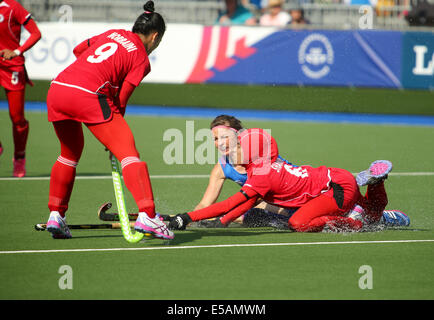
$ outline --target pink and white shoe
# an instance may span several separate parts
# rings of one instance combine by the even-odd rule
[[[349,217],[355,220],[359,220],[360,221],[365,222],[365,210],[359,205],[355,205],[349,212],[347,215]]]
[[[166,225],[158,214],[153,218],[150,218],[145,212],[140,212],[134,226],[135,230],[142,233],[152,233],[155,237],[170,240],[174,238],[174,233],[168,229]]]
[[[387,160],[377,160],[372,163],[368,169],[361,172],[357,175],[356,180],[358,185],[361,186],[370,185],[375,184],[383,180],[387,179],[389,173],[392,169],[392,163]]]
[[[46,230],[51,233],[53,238],[56,239],[68,239],[72,237],[72,236],[68,227],[65,219],[61,217],[59,212],[55,211],[51,211],[49,219],[48,221]]]
[[[20,178],[25,176],[26,174],[26,170],[25,166],[26,160],[25,158],[17,159],[14,158],[13,161],[13,176],[16,177]]]

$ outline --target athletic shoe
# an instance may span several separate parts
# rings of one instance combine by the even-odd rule
[[[410,218],[404,213],[398,210],[385,210],[380,221],[382,223],[388,226],[409,226],[410,224]]]
[[[14,158],[13,161],[13,176],[16,177],[20,178],[25,176],[26,175],[25,162],[26,162],[25,158],[17,159]]]
[[[174,238],[174,233],[168,229],[165,223],[161,220],[160,215],[157,214],[154,218],[150,218],[146,213],[140,212],[134,226],[135,230],[142,233],[152,233],[156,237],[170,240]]]
[[[410,226],[410,218],[404,213],[398,210],[384,210],[381,219],[376,223],[369,223],[366,218],[365,211],[361,206],[355,204],[355,207],[349,212],[347,216],[356,220],[362,221],[366,226],[371,225],[376,225],[380,224],[384,226]]]
[[[361,172],[357,175],[356,180],[358,185],[361,186],[370,185],[375,184],[387,178],[388,174],[392,169],[392,163],[387,160],[377,160],[372,163],[368,169]]]
[[[365,221],[364,216],[365,218],[365,212],[363,208],[359,205],[355,205],[353,209],[351,210],[350,211],[347,216],[355,220],[358,220],[363,222]]]
[[[4,150],[5,149],[1,146],[3,145],[0,145],[0,156],[1,156]]]
[[[51,211],[49,219],[48,221],[46,230],[51,233],[53,238],[56,239],[67,239],[72,237],[72,236],[68,227],[65,219],[60,216],[59,212],[55,211]]]

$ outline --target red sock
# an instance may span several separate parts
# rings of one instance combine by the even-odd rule
[[[14,155],[15,159],[24,158],[29,129],[29,125],[27,121],[24,116],[24,100],[25,92],[24,90],[16,91],[11,91],[7,90],[6,93],[8,101],[9,107],[9,114],[12,122],[14,146]]]
[[[13,129],[14,151],[14,157],[15,159],[24,158],[25,156],[26,145],[28,137],[29,127],[28,121],[24,120],[25,122],[21,124],[13,124]]]
[[[126,186],[133,196],[140,212],[146,212],[150,218],[155,218],[155,205],[154,201],[152,188],[149,176],[147,165],[145,162],[139,162],[137,157],[127,157],[122,160],[122,172],[124,180]]]
[[[60,155],[52,168],[50,182],[49,198],[48,207],[51,211],[58,211],[63,218],[68,207],[68,205],[72,191],[75,179],[76,170],[77,162],[72,161],[65,158]]]
[[[136,149],[134,137],[128,125],[122,115],[118,113],[113,113],[113,117],[110,121],[98,124],[87,124],[88,128],[99,141],[110,150],[117,159],[121,161],[123,178],[126,186],[134,198],[140,212],[146,212],[150,218],[155,218],[155,207],[152,188],[146,163],[140,161],[138,153]]]
[[[373,185],[368,185],[366,194],[362,201],[361,205],[365,210],[368,219],[372,222],[376,222],[380,220],[382,216],[383,212],[387,205],[388,201],[387,194],[385,190],[384,181],[383,181]]]

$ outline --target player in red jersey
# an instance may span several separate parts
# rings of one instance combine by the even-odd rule
[[[247,181],[247,173],[245,168],[240,164],[232,164],[228,158],[230,147],[230,138],[239,131],[244,130],[243,126],[240,120],[232,116],[223,114],[218,116],[211,122],[210,126],[214,139],[215,146],[222,155],[210,173],[209,183],[203,196],[199,203],[193,210],[202,209],[216,202],[223,188],[225,180],[231,180],[242,186]],[[285,216],[291,214],[293,210],[287,210],[281,207],[272,205],[263,201],[259,201],[254,208],[238,218],[234,222],[243,224],[245,226],[265,226],[267,225],[276,226],[280,225],[276,221],[284,220]],[[212,228],[216,220],[205,220],[198,225]]]
[[[25,153],[27,140],[29,129],[29,124],[24,115],[25,87],[26,83],[33,85],[29,79],[24,65],[25,61],[23,53],[28,50],[41,38],[41,34],[30,13],[17,2],[13,0],[0,0],[0,86],[4,87],[9,105],[9,113],[12,123],[14,146],[13,169],[13,176],[18,177],[22,177],[26,175],[25,164]],[[30,34],[29,38],[20,46],[21,29],[22,25]],[[4,151],[0,142],[0,154]]]
[[[52,122],[61,146],[61,152],[52,169],[50,182],[49,201],[50,216],[47,225],[47,230],[51,232],[54,238],[71,238],[64,216],[67,209],[75,178],[76,168],[82,153],[84,143],[82,127],[82,122],[100,142],[121,162],[124,181],[128,189],[132,194],[139,209],[139,216],[135,225],[136,230],[143,233],[151,232],[166,239],[171,239],[175,236],[156,215],[152,189],[146,162],[140,161],[133,134],[123,116],[127,102],[134,89],[150,71],[149,54],[157,48],[165,32],[165,22],[161,15],[154,11],[154,1],[148,1],[144,6],[145,12],[138,17],[131,31],[117,29],[108,31],[84,41],[73,50],[78,59],[64,70],[53,80],[47,96],[48,120]]]
[[[177,215],[169,219],[169,229],[184,229],[189,222],[221,216],[220,221],[221,225],[226,225],[253,207],[259,198],[269,203],[285,208],[299,208],[288,220],[288,226],[295,231],[302,232],[315,232],[322,231],[325,226],[334,230],[360,230],[363,225],[363,221],[345,216],[356,204],[361,204],[365,211],[365,218],[370,222],[379,220],[387,203],[387,196],[384,186],[384,180],[391,169],[391,162],[378,162],[377,173],[373,176],[366,177],[368,187],[367,194],[363,197],[360,192],[356,180],[351,173],[343,169],[322,166],[315,168],[308,166],[294,166],[279,159],[277,144],[273,137],[261,129],[250,129],[240,132],[236,137],[237,141],[236,146],[231,152],[230,159],[236,164],[242,164],[247,170],[247,180],[239,192],[225,200],[202,209],[187,213]]]

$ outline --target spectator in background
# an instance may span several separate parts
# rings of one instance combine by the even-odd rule
[[[393,0],[378,0],[376,4],[376,12],[377,16],[390,16],[392,13],[392,9],[395,5],[395,1]]]
[[[225,25],[237,24],[238,25],[256,25],[256,19],[252,12],[251,12],[241,4],[239,0],[225,0],[226,10],[218,17],[217,22],[218,24]]]
[[[244,1],[253,6],[257,9],[260,10],[262,8],[262,4],[263,0],[244,0]]]
[[[290,15],[291,19],[290,23],[292,26],[297,25],[302,25],[311,23],[304,17],[304,10],[301,8],[294,8],[290,10]]]
[[[377,0],[344,0],[344,3],[348,5],[370,5],[374,7],[376,6],[377,2]]]
[[[434,3],[430,0],[420,0],[418,1],[413,1],[410,3],[407,2],[406,5],[411,5],[411,12],[404,12],[405,18],[408,22],[410,26],[427,26],[434,27]]]
[[[283,6],[284,0],[269,0],[267,8],[267,12],[261,16],[259,23],[262,26],[285,26],[291,21],[291,17],[288,12],[283,10]]]

